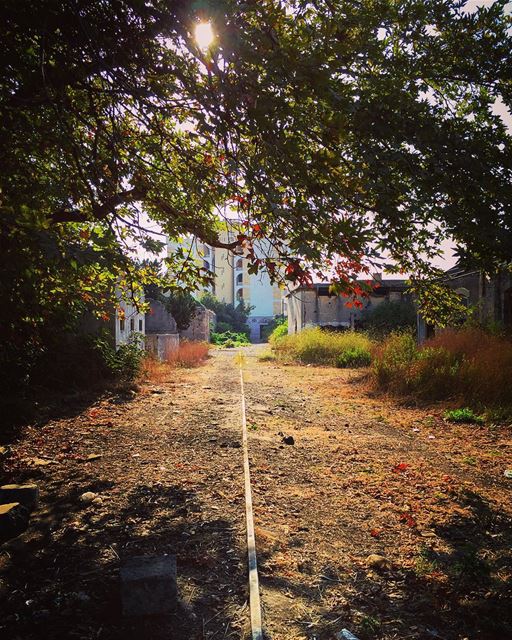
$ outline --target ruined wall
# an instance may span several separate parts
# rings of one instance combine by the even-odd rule
[[[211,329],[215,327],[216,323],[216,314],[212,311],[206,308],[201,305],[198,310],[189,327],[185,330],[180,331],[180,336],[184,339],[194,341],[202,341],[209,342]]]
[[[175,333],[169,334],[158,334],[147,334],[145,337],[145,347],[148,352],[156,356],[159,360],[164,361],[170,360],[174,354],[178,351],[180,339],[179,334]]]
[[[176,323],[171,314],[170,315],[161,302],[153,300],[148,300],[150,306],[150,310],[146,315],[145,324],[146,334],[157,333],[167,334],[170,333],[177,333]]]

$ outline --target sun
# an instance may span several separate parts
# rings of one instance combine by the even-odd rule
[[[195,30],[195,39],[197,44],[201,50],[206,50],[210,47],[214,40],[214,35],[211,23],[207,22],[203,22],[196,25]]]

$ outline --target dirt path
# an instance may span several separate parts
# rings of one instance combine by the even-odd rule
[[[445,425],[438,410],[408,409],[370,394],[356,372],[322,368],[285,366],[257,360],[261,347],[245,349],[244,364],[257,540],[265,624],[271,640],[313,639],[330,640],[344,627],[362,638],[506,639],[511,636],[512,521],[509,494],[511,485],[502,472],[512,465],[512,439],[510,429]],[[28,640],[43,638],[138,638],[187,640],[247,637],[246,559],[238,368],[233,351],[218,351],[203,368],[175,373],[171,381],[145,386],[139,394],[105,398],[79,414],[25,430],[4,470],[3,481],[38,481],[43,501],[26,534],[0,548],[0,636]],[[173,618],[124,621],[119,612],[118,569],[124,557],[176,552],[182,606]],[[83,504],[79,497],[88,490],[97,494],[94,503]],[[283,444],[283,436],[293,436],[294,444]]]

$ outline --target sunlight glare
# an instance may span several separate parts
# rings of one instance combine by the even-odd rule
[[[207,50],[211,45],[213,43],[214,37],[212,26],[209,22],[204,22],[196,25],[195,30],[195,39],[197,44],[202,51]]]

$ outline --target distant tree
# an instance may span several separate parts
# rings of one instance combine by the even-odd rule
[[[361,328],[377,336],[383,336],[397,330],[406,330],[415,331],[416,327],[417,313],[415,305],[411,301],[405,300],[400,301],[385,301],[364,311],[361,318]]]
[[[218,329],[222,329],[225,331],[232,331],[238,333],[243,333],[250,334],[250,330],[247,324],[247,320],[251,312],[254,307],[242,301],[236,307],[232,304],[223,302],[217,299],[213,294],[207,292],[200,295],[200,302],[207,308],[215,312],[218,325]]]

